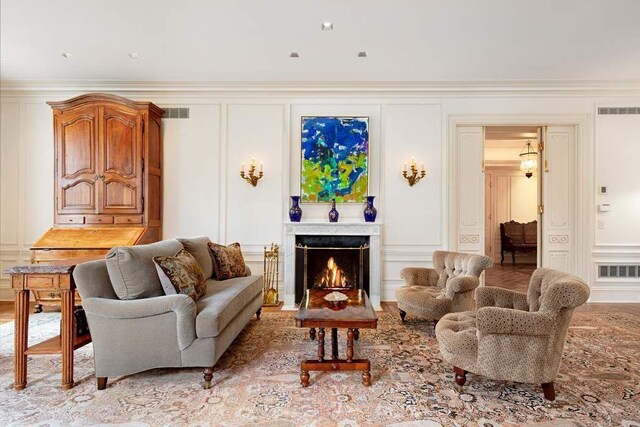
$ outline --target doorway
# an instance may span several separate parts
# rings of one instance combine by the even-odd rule
[[[543,148],[538,170],[544,191],[538,193],[540,200],[538,225],[539,247],[537,265],[571,273],[587,279],[590,275],[588,262],[589,252],[588,240],[584,231],[589,227],[589,217],[575,207],[585,204],[585,200],[591,200],[589,191],[592,180],[587,173],[589,162],[579,163],[578,159],[588,155],[592,142],[588,133],[588,116],[546,115],[529,116],[507,115],[471,115],[449,116],[450,137],[448,146],[449,170],[449,248],[454,251],[485,254],[485,185],[484,138],[486,127],[495,126],[527,126],[536,127],[545,123],[542,141]],[[587,145],[580,150],[580,141],[588,141]]]
[[[539,189],[541,190],[540,174],[537,168],[541,127],[531,126],[491,126],[484,129],[484,146],[485,190],[484,253],[494,261],[494,267],[486,272],[486,283],[504,287],[521,292],[526,292],[531,275],[537,266],[540,240],[538,222]],[[523,160],[533,164],[522,164]]]

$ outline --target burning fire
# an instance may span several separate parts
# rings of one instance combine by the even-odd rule
[[[323,287],[340,287],[342,288],[347,287],[347,278],[345,274],[338,266],[333,257],[330,257],[327,263],[327,266],[322,273],[321,277],[319,281],[318,286]]]

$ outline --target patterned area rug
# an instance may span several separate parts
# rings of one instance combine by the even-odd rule
[[[310,387],[299,386],[299,362],[301,358],[315,356],[316,344],[308,339],[308,331],[294,327],[293,312],[264,313],[261,321],[253,319],[216,366],[212,390],[201,389],[202,373],[201,369],[159,369],[135,375],[109,379],[107,390],[97,392],[93,373],[92,346],[86,346],[76,352],[76,387],[68,391],[60,390],[60,357],[38,356],[30,357],[28,387],[22,392],[13,391],[12,323],[0,326],[0,425],[81,425],[104,424],[151,425],[289,425],[343,426],[398,425],[404,426],[497,425],[611,425],[640,426],[640,317],[613,314],[576,314],[569,333],[560,375],[556,381],[557,400],[549,404],[543,398],[539,386],[493,381],[470,374],[463,394],[454,391],[452,370],[441,360],[431,322],[410,321],[403,325],[389,313],[381,313],[377,331],[363,330],[355,352],[372,360],[373,385],[368,388],[361,385],[359,373],[312,373]],[[31,316],[35,327],[29,331],[32,342],[54,334],[60,318],[52,312]],[[340,344],[347,340],[341,333]]]

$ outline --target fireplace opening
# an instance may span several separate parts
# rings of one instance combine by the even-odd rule
[[[306,290],[315,288],[350,289],[362,289],[369,293],[369,236],[296,236],[295,271],[296,279],[295,298],[296,304],[299,304]]]

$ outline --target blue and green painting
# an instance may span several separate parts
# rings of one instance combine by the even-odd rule
[[[301,174],[301,202],[330,202],[334,199],[338,202],[351,202],[364,203],[368,194],[368,158],[369,138],[368,117],[302,117],[301,146],[302,161]]]

